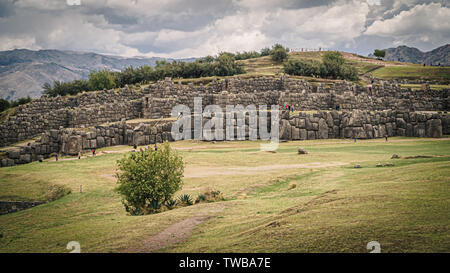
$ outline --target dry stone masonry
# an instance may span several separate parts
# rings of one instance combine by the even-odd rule
[[[175,83],[168,78],[137,91],[127,87],[117,90],[106,90],[79,94],[73,97],[41,98],[25,105],[19,106],[16,112],[0,125],[0,146],[6,146],[22,141],[37,137],[38,139],[23,146],[4,148],[0,155],[0,163],[2,167],[22,164],[44,159],[57,154],[75,155],[81,151],[117,145],[145,145],[173,140],[171,134],[172,121],[163,118],[170,117],[172,108],[179,104],[188,105],[193,112],[195,97],[201,97],[203,106],[216,104],[225,109],[225,105],[279,105],[283,107],[290,104],[300,113],[293,114],[286,111],[282,112],[279,127],[281,140],[300,140],[338,138],[352,138],[367,139],[392,136],[440,137],[444,134],[450,134],[450,117],[447,113],[449,106],[448,89],[436,91],[426,87],[422,90],[403,89],[395,82],[376,81],[370,89],[345,81],[333,84],[312,83],[287,77],[274,78],[268,77],[255,77],[247,79],[230,78],[219,81],[214,80],[207,85],[199,85]],[[259,129],[248,126],[248,116],[245,130],[247,139],[250,131]],[[126,121],[144,117],[144,122],[132,123]],[[269,114],[267,123],[271,124]]]

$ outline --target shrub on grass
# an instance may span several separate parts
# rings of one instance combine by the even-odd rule
[[[165,204],[166,208],[170,210],[174,208],[175,208],[175,207],[177,204],[177,200],[173,199],[168,200]]]
[[[189,194],[185,194],[179,197],[179,199],[180,203],[184,205],[191,206],[189,205],[193,205],[193,202],[191,196]]]
[[[184,163],[181,156],[175,151],[171,149],[169,143],[165,142],[157,151],[150,149],[144,150],[126,155],[122,159],[118,161],[118,167],[119,171],[116,175],[118,179],[119,186],[115,189],[122,197],[122,203],[124,204],[126,211],[132,215],[141,215],[158,212],[161,208],[163,204],[168,204],[177,190],[181,189],[184,169]]]
[[[201,194],[199,194],[195,202],[195,203],[208,202],[224,201],[223,195],[219,190],[207,189],[206,191]]]
[[[71,189],[61,185],[51,185],[48,189],[45,195],[46,200],[49,202],[54,201],[62,197],[71,193]]]

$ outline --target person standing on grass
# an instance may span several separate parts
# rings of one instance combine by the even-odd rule
[[[92,155],[95,156],[95,149],[92,149]]]
[[[358,138],[354,137],[354,141],[356,144],[357,139]]]
[[[79,152],[78,155],[78,159],[81,159],[81,152]]]
[[[388,135],[386,133],[385,137],[386,143],[388,140]]]
[[[135,143],[133,146],[134,150],[138,149],[137,148],[137,145]]]
[[[154,148],[156,152],[157,150],[157,144],[155,142]]]
[[[55,157],[56,161],[58,161],[58,155],[57,153]]]

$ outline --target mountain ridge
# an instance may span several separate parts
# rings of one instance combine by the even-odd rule
[[[439,63],[444,66],[450,66],[450,44],[447,44],[426,52],[425,52],[413,47],[409,47],[405,45],[402,45],[395,48],[389,48],[385,49],[386,53],[385,60],[392,61],[410,62],[412,63],[421,64],[425,63],[427,65],[438,65]]]

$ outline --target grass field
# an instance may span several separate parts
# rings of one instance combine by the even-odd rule
[[[149,249],[159,252],[366,252],[366,246],[369,241],[380,241],[382,252],[450,252],[450,139],[391,138],[389,142],[382,140],[351,141],[347,140],[324,140],[282,143],[276,154],[259,151],[259,142],[237,142],[209,143],[184,141],[170,144],[182,154],[186,163],[184,187],[177,195],[186,193],[194,196],[208,188],[214,188],[224,193],[225,201],[199,204],[148,216],[128,216],[113,188],[117,185],[114,178],[115,162],[131,147],[120,146],[104,148],[107,154],[75,160],[46,161],[0,169],[0,200],[43,200],[50,185],[63,185],[72,189],[72,193],[58,200],[23,211],[0,216],[0,252],[68,252],[65,247],[69,241],[80,241],[82,252],[116,252]],[[149,246],[159,239],[168,239],[160,234],[175,228],[179,230],[189,230],[189,236],[162,244],[162,248]],[[307,148],[309,155],[297,155],[297,147]],[[375,167],[377,163],[394,163],[393,167]],[[401,159],[390,159],[393,153],[399,154]],[[362,165],[359,170],[352,167],[357,163]],[[193,225],[191,219],[200,219]],[[289,190],[294,182],[296,187]],[[428,157],[414,158],[419,155]]]
[[[385,79],[409,79],[434,80],[438,80],[450,82],[450,67],[442,67],[430,66],[414,65],[413,64],[406,66],[393,66],[383,67],[370,73],[375,77]]]

